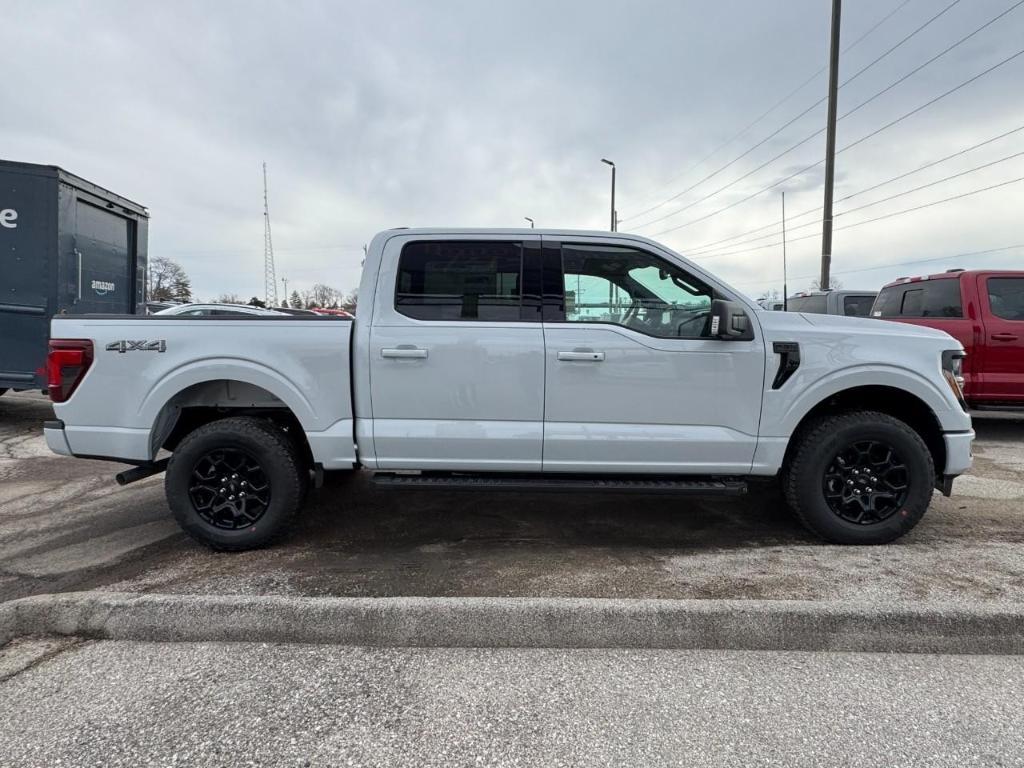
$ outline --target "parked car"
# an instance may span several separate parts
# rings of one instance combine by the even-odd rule
[[[351,319],[355,316],[344,309],[334,308],[314,308],[312,311],[317,314],[337,317]]]
[[[788,299],[788,311],[794,312],[862,317],[868,317],[877,292],[873,291],[842,290],[836,289],[827,291],[811,291],[798,293]]]
[[[304,315],[309,316],[311,315],[316,316],[318,313],[310,309],[306,309],[289,307],[273,307],[274,311],[290,315]]]
[[[965,398],[972,407],[1024,407],[1024,271],[955,270],[927,276],[902,278],[882,288],[873,306],[872,317],[934,328],[946,332],[958,340],[967,352],[961,371]]]
[[[146,313],[148,314],[152,314],[181,305],[183,302],[169,301],[147,301],[145,305]]]
[[[281,315],[280,311],[246,305],[242,305],[215,303],[204,304],[196,303],[188,303],[170,306],[153,314],[157,316],[228,316],[251,315]]]
[[[310,484],[327,471],[370,470],[379,486],[725,495],[745,492],[750,481],[780,479],[787,501],[808,528],[831,542],[887,543],[911,529],[926,511],[935,486],[949,495],[953,479],[971,466],[972,426],[953,372],[964,347],[940,330],[851,318],[766,311],[697,265],[651,240],[629,234],[564,231],[405,229],[378,233],[369,246],[360,287],[361,311],[357,320],[261,313],[235,319],[170,315],[112,319],[86,317],[53,319],[49,388],[57,419],[44,425],[47,443],[56,453],[113,459],[137,465],[118,476],[124,483],[166,470],[165,488],[171,510],[186,532],[216,549],[239,550],[266,544],[289,528]]]

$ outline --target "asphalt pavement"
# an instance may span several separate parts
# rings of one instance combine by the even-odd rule
[[[956,482],[952,499],[936,496],[928,513],[912,533],[890,546],[859,548],[826,545],[807,534],[789,514],[773,486],[754,487],[748,496],[703,500],[643,495],[543,494],[377,490],[363,476],[329,475],[325,487],[313,493],[292,537],[262,552],[214,554],[181,534],[168,513],[159,476],[122,488],[112,478],[124,465],[53,456],[41,437],[41,422],[53,416],[49,402],[35,393],[0,396],[0,600],[51,592],[92,589],[214,595],[367,596],[481,596],[768,599],[1024,603],[1024,416],[980,413],[976,418],[976,468]]]

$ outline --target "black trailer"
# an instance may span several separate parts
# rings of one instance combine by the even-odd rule
[[[148,212],[143,206],[56,167],[0,160],[0,394],[7,389],[46,389],[45,367],[50,319],[54,314],[121,313],[144,312],[148,225]]]

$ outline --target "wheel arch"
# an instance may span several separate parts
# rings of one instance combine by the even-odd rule
[[[877,411],[891,416],[905,423],[920,436],[929,450],[937,473],[941,474],[946,464],[946,449],[941,423],[931,406],[917,394],[896,386],[871,384],[851,387],[832,393],[821,399],[804,413],[793,430],[787,445],[782,466],[788,467],[799,440],[809,426],[825,415],[854,411]]]

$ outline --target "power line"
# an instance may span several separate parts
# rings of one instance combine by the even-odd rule
[[[836,231],[848,229],[914,212],[937,205],[957,200],[1024,181],[1024,176],[992,185],[898,211],[838,227]],[[746,249],[712,254],[693,259],[697,261],[701,261],[712,258],[733,256],[780,245],[781,241],[770,243]],[[787,239],[787,244],[817,237],[817,233],[800,237]]]
[[[825,101],[827,97],[822,97],[817,101],[745,151],[741,154],[680,192],[639,213],[626,217],[623,221],[631,220],[642,216],[678,198],[722,172],[779,134],[786,128],[796,122]],[[844,87],[911,39],[960,2],[962,0],[954,0],[898,42],[841,83],[839,88]],[[662,219],[656,219],[636,226],[646,226]],[[814,77],[826,69],[822,68]]]
[[[850,149],[894,126],[992,72],[1024,54],[1023,48],[1013,54],[910,111],[872,131],[837,151],[837,155]],[[657,232],[654,236],[658,236],[684,228],[717,215],[778,186],[820,165],[824,160],[819,160],[751,194],[717,210],[696,219]],[[757,169],[764,168],[765,163]],[[822,133],[823,128],[816,133]]]
[[[835,218],[905,196],[942,183],[1024,156],[1024,150],[965,170],[925,184],[841,212],[836,214]],[[688,255],[699,256],[725,250],[775,236],[774,232],[717,248],[688,251]],[[847,200],[873,190],[917,172],[918,169],[849,195],[836,201]],[[791,231],[813,226],[820,223],[820,219],[792,227]],[[799,218],[809,212],[820,210],[820,206],[807,212],[790,217],[788,221]],[[941,161],[937,161],[923,167],[928,167]]]
[[[898,79],[849,110],[839,117],[840,122],[892,89],[968,40],[993,23],[1024,3],[1024,0],[1018,0],[1015,4],[966,35]],[[672,217],[707,200],[757,172],[816,137],[826,130],[821,128],[750,171],[716,190],[680,208],[637,226],[643,227]]]
[[[699,167],[737,139],[744,135],[752,128],[812,82],[826,70],[828,66],[823,66],[786,95],[780,99],[743,128],[724,142],[720,143],[717,147],[664,184],[662,188],[667,188]],[[880,27],[912,0],[904,0],[899,5],[883,17],[847,46],[841,50],[844,54],[852,49]],[[654,206],[620,220],[625,221],[639,217],[662,206],[671,200],[662,201]],[[814,105],[820,104],[821,100]]]
[[[848,274],[885,269],[897,266],[906,266],[953,259],[961,259],[981,255],[985,255],[1005,251],[1024,248],[1024,243],[989,249],[930,258],[883,264],[876,266],[836,271],[832,274]],[[762,285],[770,281],[760,280],[730,284],[735,286],[756,285]],[[815,279],[819,275],[814,274],[789,278],[793,280]]]
[[[996,136],[963,149],[871,186],[837,199],[838,203],[866,193],[925,170],[1016,133],[1024,129],[1024,124]],[[778,222],[774,221],[767,224],[718,240],[695,246],[687,252],[695,255],[707,250],[717,250],[713,247],[728,242],[768,229],[778,227]],[[786,222],[790,222],[822,209],[820,205],[799,213],[786,218]]]

